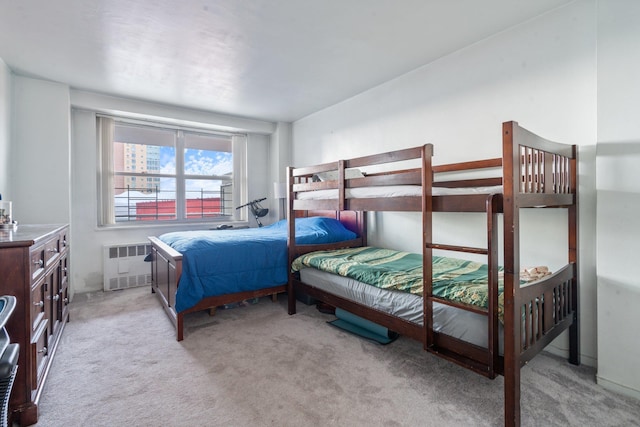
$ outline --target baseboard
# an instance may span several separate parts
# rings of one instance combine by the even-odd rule
[[[545,351],[557,356],[567,359],[569,358],[569,350],[565,348],[559,347],[551,343],[545,349]],[[595,368],[597,368],[597,360],[596,358],[580,353],[580,360],[581,364]]]
[[[637,399],[640,399],[640,391],[604,378],[596,374],[596,382],[604,388],[618,393],[627,396]]]

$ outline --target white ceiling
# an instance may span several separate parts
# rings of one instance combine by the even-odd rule
[[[271,121],[293,121],[345,99],[545,12],[568,3],[573,0],[217,0],[97,0],[0,0],[0,57],[17,74],[37,77],[67,84],[73,88]]]

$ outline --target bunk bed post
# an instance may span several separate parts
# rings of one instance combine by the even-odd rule
[[[290,267],[296,255],[291,248],[295,248],[295,216],[293,210],[292,194],[293,176],[292,167],[287,167],[287,201],[288,205],[287,214],[288,234],[287,238],[288,258],[288,266]],[[289,267],[287,289],[288,301],[288,314],[291,315],[296,314],[296,301],[293,281],[294,277]]]
[[[568,261],[574,265],[574,276],[571,282],[571,307],[573,311],[573,320],[569,330],[570,349],[569,350],[569,362],[575,365],[580,365],[580,360],[579,347],[580,339],[579,335],[580,331],[579,326],[579,269],[577,268],[578,256],[578,175],[577,171],[578,159],[577,147],[574,144],[572,157],[570,161],[570,190],[575,198],[574,203],[569,207],[568,212],[569,248]]]
[[[346,184],[345,179],[345,160],[338,160],[338,172],[339,176],[338,178],[339,182],[338,195],[338,205],[337,209],[339,213],[340,212],[345,210],[345,199],[346,201],[345,188]]]
[[[361,246],[367,246],[367,229],[366,212],[362,211],[356,211],[356,218],[358,226],[357,227],[357,234],[361,237]]]
[[[177,341],[182,341],[184,338],[184,313],[180,312],[178,312],[176,318],[176,337]]]
[[[501,204],[502,200],[500,195],[496,194],[492,194],[487,197],[486,205],[487,219],[487,238],[488,292],[489,296],[488,307],[488,358],[487,362],[488,372],[488,377],[492,379],[496,378],[496,367],[498,366],[499,352],[499,324],[498,307],[499,303],[498,298],[498,226],[497,228],[498,214],[502,208]]]
[[[514,141],[516,137],[515,132],[518,126],[516,122],[504,122],[503,127],[503,187],[504,197],[503,201],[504,241],[504,405],[505,426],[520,426],[520,379],[521,321],[520,317],[521,307],[519,293],[519,209],[516,198],[520,190],[520,152],[519,145]]]
[[[433,202],[432,195],[433,173],[432,166],[433,144],[424,144],[422,152],[422,207],[422,221],[423,239],[422,243],[423,253],[423,324],[425,327],[425,334],[423,337],[423,348],[426,350],[434,346],[433,316],[432,290],[432,272],[433,268],[432,253],[433,236],[432,229],[432,222]]]

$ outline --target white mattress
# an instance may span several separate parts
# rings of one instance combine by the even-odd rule
[[[349,188],[345,190],[345,195],[347,199],[362,198],[405,197],[418,197],[422,195],[422,187],[418,185],[398,185],[396,186],[383,186],[365,187]],[[487,186],[485,187],[453,188],[437,187],[432,187],[432,195],[436,196],[441,195],[458,195],[502,193],[502,186]],[[295,197],[299,200],[318,200],[335,199],[338,195],[338,189],[329,189],[327,190],[317,190],[297,193]]]
[[[423,325],[423,300],[421,296],[392,290],[385,290],[345,277],[321,271],[314,268],[304,268],[300,271],[301,281],[330,293],[358,303],[401,318],[420,325]],[[433,303],[433,314],[434,330],[482,347],[487,347],[487,317],[479,314],[442,304]],[[500,325],[500,353],[502,353],[503,346],[502,339],[502,325]]]

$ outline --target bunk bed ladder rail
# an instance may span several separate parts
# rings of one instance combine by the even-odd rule
[[[441,244],[425,241],[424,272],[424,321],[426,326],[425,349],[492,379],[502,372],[502,365],[499,353],[498,272],[498,215],[502,210],[502,194],[491,194],[487,196],[485,205],[487,222],[487,248],[481,248]],[[489,298],[487,310],[474,306],[445,300],[433,295],[433,288],[432,253],[433,249],[476,254],[487,256],[488,274],[488,290]],[[488,345],[486,349],[466,343],[444,335],[437,334],[433,329],[433,305],[434,301],[487,316],[487,341]],[[424,227],[431,228],[431,222]],[[438,342],[444,343],[441,347]]]

